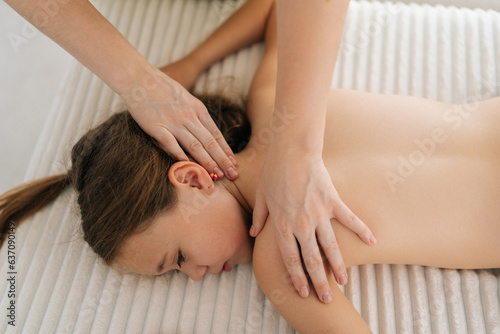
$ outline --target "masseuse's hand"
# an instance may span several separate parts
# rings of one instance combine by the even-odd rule
[[[332,184],[330,176],[324,164],[320,155],[308,156],[296,149],[274,149],[270,146],[268,150],[258,185],[257,194],[253,217],[253,226],[249,234],[256,236],[261,230],[267,218],[276,227],[279,247],[294,286],[301,296],[305,297],[309,295],[309,286],[301,261],[301,257],[297,244],[299,242],[304,263],[319,298],[326,303],[331,302],[331,291],[327,280],[320,249],[324,252],[338,283],[344,285],[347,281],[347,272],[329,219],[334,218],[354,232],[366,243],[370,245],[375,243],[372,233],[368,227],[343,203]]]
[[[169,152],[179,160],[189,160],[184,150],[189,154],[209,172],[214,172],[220,177],[225,175],[230,179],[234,179],[238,176],[234,154],[210,116],[203,103],[190,94],[183,86],[158,69],[152,67],[148,69],[148,75],[130,87],[122,96],[131,114],[143,130],[155,139],[165,151]]]

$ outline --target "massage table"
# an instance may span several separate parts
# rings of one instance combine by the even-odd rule
[[[0,285],[0,333],[17,333],[295,333],[294,329],[282,318],[259,288],[250,264],[239,265],[221,276],[207,275],[198,283],[183,274],[174,272],[155,277],[124,273],[106,266],[82,240],[75,194],[70,188],[59,199],[15,229],[15,248],[16,260],[14,270],[8,267],[5,242],[0,252],[0,265],[4,283]],[[446,102],[469,103],[499,95],[500,69],[500,13],[492,10],[449,7],[450,6],[351,0],[343,40],[331,87],[379,93],[419,96]],[[417,266],[378,264],[352,267],[348,270],[349,282],[342,290],[375,333],[500,333],[500,270],[454,270]],[[244,2],[227,0],[202,1],[186,0],[95,0],[94,4],[153,65],[162,66],[181,57],[191,50]],[[125,109],[123,101],[97,77],[74,60],[66,75],[45,125],[25,178],[29,180],[65,171],[68,166],[71,147],[82,134],[113,113]],[[257,43],[219,61],[201,76],[195,87],[196,92],[217,92],[236,97],[246,96],[253,75],[263,54],[263,43]],[[15,327],[8,325],[7,309],[13,299],[15,306]],[[6,278],[14,276],[16,298],[9,298],[10,285]]]

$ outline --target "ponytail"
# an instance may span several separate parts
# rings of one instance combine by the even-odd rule
[[[8,230],[9,221],[14,221],[18,223],[39,211],[51,202],[56,199],[65,188],[70,185],[71,181],[69,174],[59,174],[61,175],[50,176],[21,185],[1,195],[0,196],[0,248]]]

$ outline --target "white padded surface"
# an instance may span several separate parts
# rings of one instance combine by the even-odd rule
[[[57,202],[16,229],[17,313],[15,328],[7,325],[5,316],[0,317],[0,332],[17,333],[294,333],[293,329],[279,315],[258,287],[250,264],[238,266],[221,276],[207,275],[201,282],[195,283],[182,274],[173,273],[157,278],[121,274],[104,266],[80,238],[77,212],[73,191],[67,191]],[[342,48],[333,80],[332,86],[374,92],[421,96],[443,101],[461,103],[498,96],[500,48],[500,13],[490,11],[384,3],[351,1]],[[500,270],[446,270],[416,266],[390,265],[365,265],[349,269],[350,281],[343,291],[368,323],[374,333],[500,333]],[[152,0],[99,1],[95,4],[152,63],[159,66],[179,58],[191,49],[230,14],[237,7],[234,1]],[[63,91],[45,126],[26,178],[31,179],[63,171],[73,144],[91,125],[123,107],[122,101],[94,75],[75,62],[68,71]],[[196,87],[198,91],[215,90],[217,86],[231,86],[232,93],[245,93],[262,54],[262,45],[257,44],[226,58],[214,66],[200,79]],[[5,310],[9,301],[6,286],[2,285],[0,308]],[[6,246],[0,250],[1,272],[6,273]],[[235,79],[216,80],[230,76]]]

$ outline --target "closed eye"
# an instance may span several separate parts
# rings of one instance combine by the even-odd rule
[[[185,260],[185,258],[179,250],[178,255],[177,263],[179,267],[180,268],[182,264]]]

